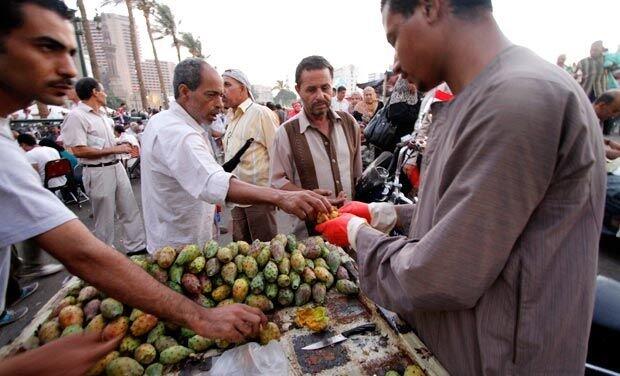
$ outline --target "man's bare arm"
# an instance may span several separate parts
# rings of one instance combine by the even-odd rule
[[[72,147],[72,151],[75,156],[80,158],[91,159],[96,159],[110,155],[131,153],[132,149],[130,145],[125,144],[120,145],[107,148],[99,149],[94,148],[86,146],[78,146]]]

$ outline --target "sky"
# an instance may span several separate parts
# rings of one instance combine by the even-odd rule
[[[303,57],[316,54],[325,56],[336,69],[352,63],[359,68],[359,82],[366,81],[368,74],[382,72],[389,68],[395,51],[386,41],[379,8],[380,0],[160,0],[170,6],[180,23],[180,30],[190,32],[200,37],[204,55],[210,55],[207,61],[221,71],[231,68],[242,69],[253,84],[272,86],[279,80],[288,80],[293,85],[295,67]],[[572,0],[493,0],[494,14],[501,29],[512,42],[529,48],[552,63],[560,53],[566,53],[571,63],[589,55],[591,42],[601,39],[610,51],[616,51],[620,45],[620,0],[591,0],[587,2]],[[128,14],[124,2],[117,6],[101,6],[102,0],[84,0],[90,19],[97,13]],[[150,59],[153,55],[141,12],[134,12],[139,29],[143,59]],[[176,54],[170,38],[156,42],[159,59],[177,62]],[[65,0],[70,7],[75,8],[75,0]],[[182,51],[182,58],[189,57],[188,50]]]

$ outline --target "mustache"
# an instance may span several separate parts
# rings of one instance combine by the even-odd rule
[[[54,80],[49,82],[48,85],[49,86],[61,86],[59,85],[68,86],[73,86],[73,80],[70,78],[62,78],[64,79]]]

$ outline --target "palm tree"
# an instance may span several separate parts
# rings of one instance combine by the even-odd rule
[[[112,4],[117,5],[124,1],[127,8],[129,21],[130,33],[130,37],[133,55],[139,86],[142,108],[146,108],[148,104],[147,94],[142,71],[140,56],[136,35],[137,35],[135,20],[133,13],[133,5],[132,0],[105,0],[102,5]]]
[[[147,28],[147,32],[149,37],[152,48],[160,86],[161,94],[163,97],[164,103],[164,107],[168,108],[169,104],[168,97],[166,92],[166,88],[160,63],[154,41],[153,30],[151,23],[150,18],[156,5],[154,0],[134,0],[138,9],[142,11],[145,19]]]
[[[275,90],[280,91],[286,89],[288,89],[288,85],[282,80],[277,80],[276,82],[276,86],[274,86],[272,90]]]
[[[99,66],[97,62],[97,58],[95,53],[94,44],[90,27],[90,22],[87,15],[83,0],[77,0],[77,5],[80,11],[84,33],[86,44],[92,70],[93,77],[98,81],[101,82],[101,75],[99,70]]]
[[[155,11],[156,30],[160,35],[155,39],[162,39],[167,36],[171,37],[173,41],[173,46],[176,48],[177,52],[178,61],[181,61],[180,49],[181,45],[181,41],[178,36],[178,24],[169,6],[159,3],[155,3],[156,13]]]
[[[202,46],[200,38],[196,37],[192,34],[188,32],[181,32],[181,44],[188,49],[190,53],[193,57],[200,58],[205,58],[202,53]]]

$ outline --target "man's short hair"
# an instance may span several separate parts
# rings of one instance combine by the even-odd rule
[[[313,55],[305,58],[297,65],[295,76],[296,84],[300,84],[302,72],[304,71],[319,70],[328,69],[332,78],[333,78],[334,67],[322,56]]]
[[[187,86],[191,91],[195,91],[201,84],[201,73],[202,67],[207,64],[204,60],[197,58],[188,58],[177,64],[174,71],[173,86],[175,99],[178,99],[180,95],[179,87],[183,84]]]
[[[468,17],[476,14],[480,10],[492,10],[492,0],[450,0],[450,6],[452,13],[463,18],[468,18]],[[401,14],[406,17],[408,17],[412,15],[416,7],[420,4],[420,0],[381,0],[381,10],[383,10],[388,4],[391,12]]]
[[[114,131],[118,133],[123,133],[125,132],[125,128],[121,125],[118,125],[114,126]]]
[[[25,133],[21,133],[17,138],[18,145],[19,144],[24,144],[28,146],[34,146],[38,143],[36,143],[36,139],[32,135]]]
[[[93,91],[102,89],[99,82],[93,78],[89,77],[84,77],[77,81],[75,85],[75,90],[77,95],[80,100],[86,100],[90,99],[93,95]]]
[[[614,100],[620,96],[620,90],[616,89],[612,89],[607,91],[602,94],[595,100],[594,104],[603,105],[609,105],[614,102]]]
[[[278,110],[282,110],[282,105],[278,103],[279,104],[275,104],[276,109]]]
[[[342,92],[346,92],[347,88],[346,90],[346,87],[342,86],[340,86],[337,88],[337,92],[339,93]]]

